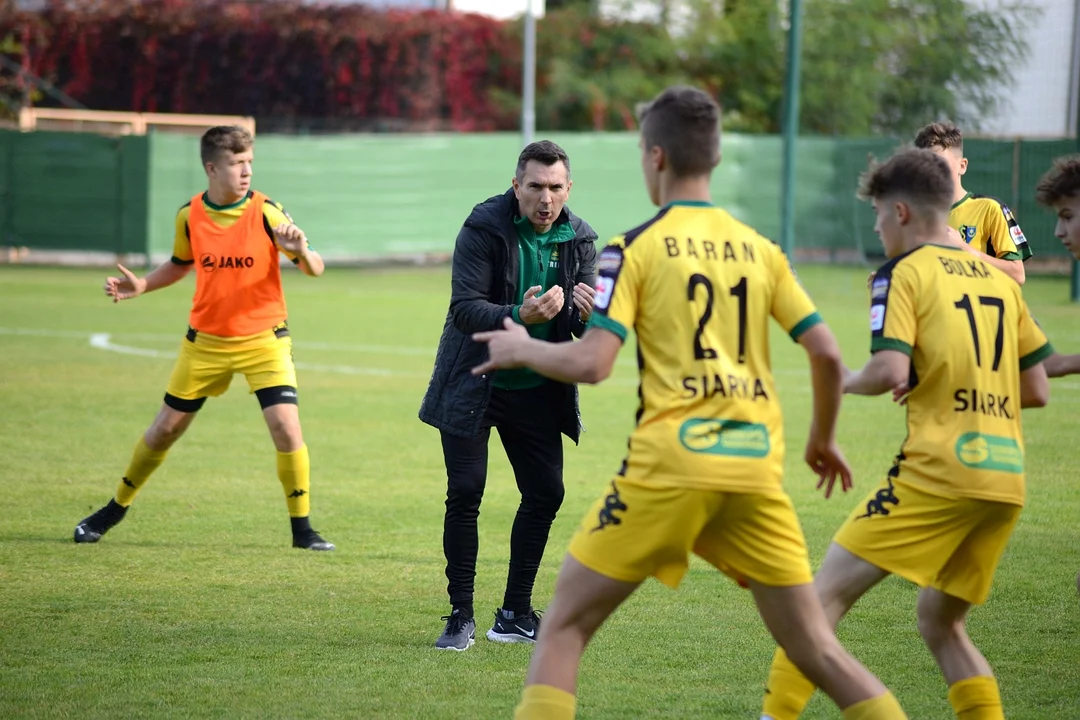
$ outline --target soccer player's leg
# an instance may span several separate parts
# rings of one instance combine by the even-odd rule
[[[587,644],[602,624],[642,582],[629,582],[612,579],[590,569],[568,554],[561,569],[552,601],[544,617],[537,644],[533,653],[521,701],[515,712],[514,720],[572,720],[576,710],[576,684],[581,658]]]
[[[878,680],[840,646],[813,588],[805,540],[790,500],[785,494],[767,495],[732,493],[721,510],[702,531],[695,544],[694,551],[722,571],[751,589],[763,620],[778,643],[814,684],[820,686],[844,712],[845,718],[905,718],[896,700]],[[812,693],[812,684],[805,699]]]
[[[198,346],[193,332],[181,342],[180,353],[172,371],[162,407],[150,426],[137,443],[128,466],[118,486],[114,499],[92,515],[82,520],[75,529],[74,540],[80,543],[97,542],[105,532],[121,521],[138,493],[153,473],[164,461],[169,449],[185,432],[208,397],[220,395],[229,387],[231,372],[227,358]]]
[[[266,340],[238,354],[234,361],[235,370],[245,375],[251,390],[257,397],[276,450],[276,464],[278,477],[284,492],[293,538],[293,547],[321,551],[335,550],[335,546],[321,537],[310,525],[310,461],[307,447],[304,441],[299,417],[297,382],[292,355],[291,339],[283,328],[269,334]]]
[[[998,720],[1004,717],[999,689],[991,667],[966,634],[966,618],[971,606],[985,602],[998,564],[1021,512],[1021,506],[974,500],[962,500],[956,506],[957,524],[968,529],[966,535],[929,586],[921,590],[918,605],[919,631],[942,671],[949,688],[949,701],[960,720]]]
[[[830,627],[834,630],[842,617],[847,613],[857,600],[889,574],[834,543],[826,551],[826,556],[813,581],[813,585]],[[800,716],[817,687],[795,666],[781,646],[775,652],[766,685],[766,694],[763,702],[762,717],[768,720],[793,720]]]
[[[617,477],[584,517],[564,563],[548,613],[544,616],[521,702],[515,714],[515,720],[567,720],[574,717],[576,683],[581,656],[590,639],[605,620],[648,576],[654,576],[670,587],[677,587],[688,567],[689,554],[695,538],[723,498],[723,494],[667,487],[656,487]]]

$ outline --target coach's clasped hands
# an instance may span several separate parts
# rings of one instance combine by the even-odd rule
[[[538,324],[546,322],[554,318],[562,309],[564,302],[564,294],[561,286],[555,285],[538,297],[537,294],[542,290],[542,286],[531,286],[524,294],[524,300],[519,309],[519,317],[524,324]]]

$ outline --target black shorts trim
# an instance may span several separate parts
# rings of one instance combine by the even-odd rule
[[[263,410],[273,406],[281,404],[289,404],[298,405],[298,393],[296,387],[284,385],[255,390],[255,394]]]
[[[194,399],[182,399],[168,393],[164,395],[164,403],[169,407],[179,412],[190,413],[194,413],[199,411],[207,400],[206,396]]]
[[[188,341],[194,343],[197,337],[198,331],[193,328],[189,326],[185,336]]]
[[[274,328],[274,333],[277,338],[281,338],[288,337],[290,333],[287,322],[283,322],[282,324]]]

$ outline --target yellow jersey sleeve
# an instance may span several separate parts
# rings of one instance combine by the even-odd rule
[[[995,207],[989,208],[986,214],[986,223],[987,237],[986,246],[983,250],[989,255],[997,258],[1009,260],[1018,260],[1022,259],[1018,248],[1011,234],[1009,218],[1011,214],[1007,207],[995,203]],[[1019,229],[1014,220],[1011,224]]]
[[[180,208],[175,219],[174,243],[171,260],[176,265],[191,265],[194,261],[189,235],[188,224],[188,219],[190,211],[190,202]]]
[[[282,224],[294,222],[291,217],[281,204],[268,198],[263,205],[264,226],[270,239],[275,245],[279,251],[287,257],[294,263],[298,263],[298,255],[284,249],[277,243],[272,230]]]
[[[1021,297],[1019,299],[1020,313],[1018,335],[1018,350],[1020,370],[1025,371],[1033,367],[1047,358],[1054,353],[1054,349],[1030,312],[1028,307]]]
[[[619,236],[610,242],[600,254],[597,260],[597,282],[593,313],[589,323],[589,327],[597,327],[617,335],[622,341],[626,340],[628,329],[634,326],[637,317],[643,273],[641,269],[640,246],[626,247],[625,236]]]
[[[871,353],[883,350],[895,350],[910,356],[917,340],[916,274],[908,266],[889,263],[879,270],[872,284],[871,291],[870,325],[871,329]]]
[[[781,249],[766,239],[761,239],[769,251],[770,271],[774,289],[770,314],[795,341],[810,328],[823,321],[814,304],[798,280],[786,256]]]

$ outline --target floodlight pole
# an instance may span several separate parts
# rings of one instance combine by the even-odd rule
[[[523,95],[522,102],[522,125],[523,147],[533,142],[535,131],[535,87],[536,65],[536,20],[533,9],[533,0],[526,0],[526,7],[524,19]]]
[[[789,26],[787,44],[786,74],[782,125],[783,141],[781,216],[781,246],[790,259],[794,255],[795,187],[795,155],[799,126],[799,94],[800,80],[802,1],[798,0],[789,0]]]

